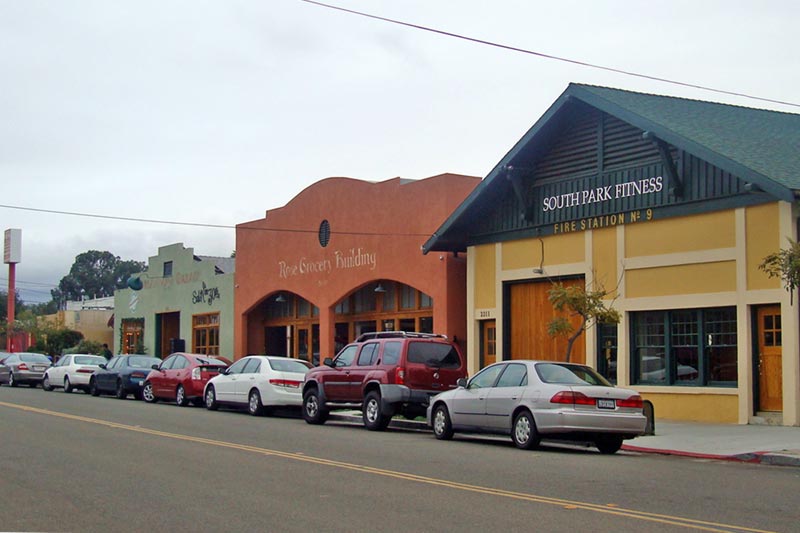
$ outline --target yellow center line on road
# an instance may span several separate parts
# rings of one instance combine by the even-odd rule
[[[285,452],[241,444],[167,432],[33,407],[0,401],[0,406],[39,414],[144,434],[248,452],[348,470],[470,492],[490,495],[523,501],[560,506],[571,510],[578,509],[646,521],[678,526],[704,531],[725,533],[738,532],[761,533],[776,533],[771,531],[680,517],[621,508],[613,504],[602,505],[479,486],[384,469],[309,456],[299,453]]]

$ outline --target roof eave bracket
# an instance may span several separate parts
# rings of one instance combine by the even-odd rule
[[[521,206],[520,216],[522,220],[528,222],[532,220],[532,206],[528,205],[525,196],[521,177],[519,173],[515,171],[515,167],[511,165],[506,165],[504,168],[506,172],[506,179],[511,182],[515,195]]]
[[[652,142],[658,150],[665,168],[669,180],[672,185],[669,190],[670,194],[678,198],[683,198],[684,186],[682,181],[678,174],[675,163],[670,153],[668,144],[650,131],[644,131],[641,137],[646,141]]]

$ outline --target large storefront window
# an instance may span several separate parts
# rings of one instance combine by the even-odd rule
[[[735,386],[737,379],[736,308],[732,307],[720,308],[640,312],[632,313],[632,383],[637,384],[648,384],[690,386]]]
[[[220,316],[219,313],[210,313],[212,314],[193,315],[193,353],[212,355],[219,355],[220,324],[219,320]]]

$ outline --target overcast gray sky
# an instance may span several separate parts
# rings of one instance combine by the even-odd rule
[[[307,186],[331,175],[378,181],[398,177],[419,179],[446,172],[484,176],[571,83],[576,82],[794,112],[800,108],[766,103],[625,76],[495,48],[323,8],[297,0],[72,1],[0,0],[0,204],[106,215],[231,225],[263,217],[266,210],[283,206]],[[331,4],[463,35],[596,64],[800,104],[797,28],[800,24],[800,3],[793,1],[715,1],[329,0]],[[26,302],[49,301],[49,291],[68,271],[76,255],[90,249],[107,250],[124,259],[147,260],[161,246],[181,241],[201,255],[229,255],[235,247],[234,231],[94,219],[0,208],[0,229],[22,228],[22,262],[17,267],[18,285]],[[3,264],[0,286],[7,288],[7,270]]]

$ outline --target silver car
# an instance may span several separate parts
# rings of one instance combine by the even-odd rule
[[[0,382],[15,387],[19,384],[25,383],[32,387],[36,387],[41,381],[46,370],[51,367],[51,361],[45,356],[40,354],[23,352],[10,354],[3,357],[0,363]]]
[[[612,454],[619,450],[624,439],[631,439],[644,433],[646,424],[641,396],[633,390],[614,387],[589,366],[549,361],[511,360],[493,364],[483,369],[469,380],[459,380],[459,388],[438,394],[430,402],[427,413],[427,421],[437,439],[446,440],[452,438],[454,432],[484,432],[510,435],[515,445],[523,450],[535,448],[542,438],[593,442],[603,454]]]

